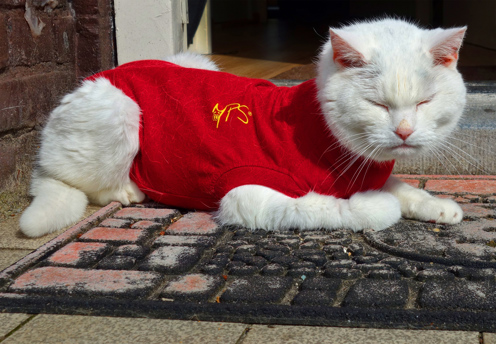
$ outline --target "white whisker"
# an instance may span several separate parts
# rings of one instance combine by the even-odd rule
[[[0,109],[0,111],[3,111],[11,109],[24,107],[24,105],[20,105],[16,106],[12,106]]]
[[[459,158],[464,160],[467,163],[478,170],[479,170],[486,174],[490,174],[482,168],[480,163],[478,160],[471,156],[462,149],[455,145],[451,143],[446,141],[446,142],[442,143],[442,147]],[[465,154],[469,157],[465,157],[458,153],[458,152],[454,150],[456,149]],[[472,160],[471,162],[468,158]],[[472,162],[474,162],[477,164],[472,163]]]
[[[442,151],[436,147],[430,147],[430,149],[429,149],[440,163],[448,173],[448,174],[453,175],[454,175],[451,171],[443,162],[441,158],[441,157],[447,160],[449,163],[455,170],[458,175],[460,174],[456,167],[453,164],[450,159],[446,158]]]

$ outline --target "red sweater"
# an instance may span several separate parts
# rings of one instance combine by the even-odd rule
[[[381,188],[391,173],[395,161],[382,163],[370,162],[360,168],[363,161],[360,157],[348,169],[350,158],[345,157],[347,151],[338,144],[327,128],[316,97],[316,85],[313,79],[294,87],[278,87],[268,81],[235,76],[227,73],[185,68],[162,61],[150,60],[133,62],[95,75],[90,79],[104,77],[138,104],[141,109],[140,150],[133,163],[130,173],[131,178],[145,194],[154,200],[172,206],[201,209],[216,209],[222,197],[232,189],[242,185],[255,184],[269,187],[291,197],[301,197],[311,191],[340,198],[347,198],[357,192]]]

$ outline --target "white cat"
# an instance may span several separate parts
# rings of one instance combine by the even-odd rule
[[[394,224],[401,217],[452,224],[462,221],[463,211],[454,201],[432,197],[427,192],[411,187],[391,175],[379,190],[363,190],[359,186],[371,184],[367,177],[376,166],[392,166],[391,160],[412,158],[430,152],[452,132],[463,112],[466,92],[462,79],[456,68],[458,53],[466,28],[424,30],[401,20],[386,19],[359,23],[330,31],[330,39],[323,47],[318,63],[318,76],[315,82],[322,133],[315,133],[315,138],[329,134],[329,145],[325,152],[318,152],[321,158],[329,151],[342,153],[328,168],[329,176],[335,179],[332,184],[348,191],[356,187],[359,191],[345,198],[315,192],[313,187],[299,197],[268,186],[263,172],[257,175],[253,182],[232,187],[221,197],[216,215],[221,224],[237,224],[250,228],[274,229],[350,228],[356,231],[368,228],[382,230]],[[141,113],[151,105],[138,99],[146,96],[147,92],[131,90],[124,91],[114,85],[115,81],[108,78],[96,76],[85,81],[81,87],[63,98],[61,103],[52,113],[43,131],[38,163],[33,174],[31,190],[34,200],[21,217],[20,224],[22,232],[28,236],[35,237],[55,231],[75,222],[82,217],[88,202],[103,205],[116,200],[125,205],[143,200],[146,194],[154,195],[153,190],[137,186],[140,172],[146,179],[147,165],[141,171],[133,164],[145,158],[163,164],[174,156],[188,156],[190,143],[179,140],[191,130],[187,125],[168,132],[164,145],[183,147],[181,151],[153,151],[153,156],[143,147],[144,134],[150,125],[146,118],[140,120]],[[180,66],[197,69],[174,68],[191,76],[183,82],[191,88],[191,99],[198,97],[208,98],[208,94],[193,94],[206,74],[218,77],[217,67],[205,57],[186,53],[172,57],[168,60]],[[259,119],[260,113],[241,103],[223,104],[217,103],[213,111],[216,134],[223,126],[247,128]],[[287,122],[275,121],[266,137],[284,135]],[[172,180],[167,170],[162,184],[188,188],[188,183]],[[313,145],[307,134],[293,139],[308,138],[294,147]],[[165,102],[168,111],[181,111],[178,104]],[[294,170],[286,171],[281,178],[296,176],[297,165]],[[258,90],[272,89],[268,83],[256,83]],[[195,165],[195,154],[190,154],[188,165]],[[294,92],[285,88],[275,92],[289,93]],[[284,156],[285,152],[280,146],[276,152]],[[257,132],[262,143],[265,136]],[[278,114],[265,114],[270,119]],[[164,77],[162,81],[164,85],[170,80]],[[299,101],[300,109],[307,103]],[[339,178],[348,174],[348,180]],[[161,76],[152,75],[153,81]],[[319,165],[321,160],[311,162]],[[309,105],[314,99],[307,99]],[[180,203],[171,206],[184,206]]]

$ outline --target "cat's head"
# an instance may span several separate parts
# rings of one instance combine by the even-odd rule
[[[456,68],[460,48],[466,28],[424,30],[404,21],[392,19],[374,21],[354,24],[343,28],[330,30],[330,39],[324,46],[319,59],[317,81],[321,106],[329,128],[345,147],[358,154],[379,161],[407,158],[432,151],[452,132],[461,116],[465,105],[466,91],[462,78]]]

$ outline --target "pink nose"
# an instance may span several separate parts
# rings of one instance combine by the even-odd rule
[[[410,125],[410,123],[404,119],[400,122],[400,123],[395,132],[395,134],[405,141],[413,132],[413,130]]]
[[[398,136],[403,140],[405,141],[413,132],[413,130],[411,129],[404,129],[398,128],[395,132],[397,136]]]

